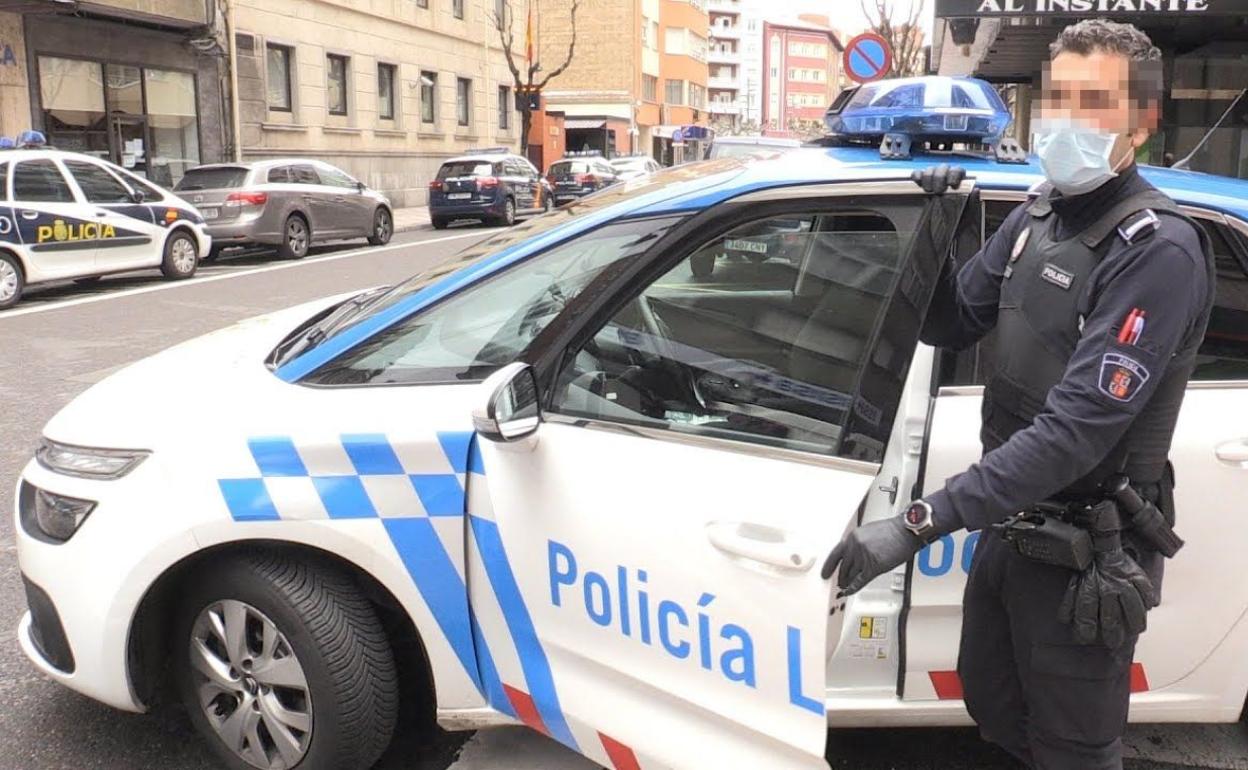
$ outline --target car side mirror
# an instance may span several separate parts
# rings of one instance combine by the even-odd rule
[[[356,186],[358,192],[362,193],[366,191],[367,187],[363,182],[357,181]]]
[[[136,190],[131,191],[130,197],[133,203],[137,204],[141,204],[145,201],[146,197],[145,193],[141,190]]]
[[[512,442],[535,433],[540,423],[539,393],[536,374],[530,365],[520,362],[516,362],[505,366],[486,379],[480,388],[485,400],[483,404],[474,410],[472,417],[475,430],[484,438],[498,442]]]

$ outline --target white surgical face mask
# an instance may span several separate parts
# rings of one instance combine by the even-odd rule
[[[1039,119],[1035,125],[1033,146],[1040,160],[1045,176],[1059,192],[1065,195],[1076,195],[1093,190],[1117,175],[1111,155],[1121,134],[1100,132],[1086,125],[1066,119]]]

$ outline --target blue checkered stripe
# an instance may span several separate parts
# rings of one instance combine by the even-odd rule
[[[436,443],[412,444],[399,453],[384,434],[343,434],[338,441],[300,447],[290,436],[265,436],[249,438],[247,445],[258,472],[255,476],[217,480],[230,515],[239,522],[294,520],[463,516],[465,511],[465,490],[470,432],[439,432]]]

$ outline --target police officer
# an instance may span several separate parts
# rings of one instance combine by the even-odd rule
[[[824,564],[825,578],[838,569],[839,587],[847,594],[909,560],[927,541],[960,528],[986,530],[978,543],[964,597],[964,617],[958,668],[968,709],[985,739],[1003,747],[1027,766],[1047,770],[1121,769],[1121,735],[1126,725],[1133,651],[1148,609],[1160,600],[1161,552],[1172,554],[1181,543],[1173,533],[1172,474],[1167,460],[1174,424],[1212,307],[1213,263],[1203,232],[1137,172],[1133,156],[1156,126],[1162,85],[1159,51],[1139,29],[1094,18],[1063,29],[1053,44],[1044,76],[1034,145],[1047,179],[961,270],[948,269],[924,327],[924,342],[955,348],[970,346],[996,327],[995,368],[984,391],[981,460],[894,519],[869,523],[849,533]],[[994,535],[1037,531],[1070,532],[1077,565],[1048,562],[1051,548],[1023,553],[1015,541]],[[962,169],[940,165],[915,176],[927,192],[938,193],[961,183]],[[1146,527],[1105,488],[1114,482],[1160,517]]]

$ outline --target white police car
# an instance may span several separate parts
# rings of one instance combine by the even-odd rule
[[[976,535],[947,537],[844,602],[819,575],[818,563],[854,522],[892,516],[910,499],[978,458],[979,377],[990,349],[958,354],[917,345],[918,329],[942,260],[952,248],[967,257],[1041,176],[1038,167],[960,157],[974,181],[942,196],[924,196],[908,177],[932,158],[883,162],[872,148],[841,147],[691,164],[623,184],[497,235],[431,272],[394,287],[277,312],[175,347],[108,377],[57,414],[19,483],[16,539],[30,609],[17,629],[22,648],[47,676],[122,710],[146,710],[161,687],[176,686],[199,730],[230,767],[368,767],[390,741],[401,699],[430,703],[449,729],[524,722],[609,768],[822,768],[827,726],[965,724],[955,669],[962,581]],[[1180,529],[1189,544],[1170,566],[1165,597],[1136,653],[1134,720],[1235,721],[1248,693],[1248,584],[1241,567],[1248,529],[1234,526],[1248,469],[1248,249],[1248,182],[1149,168],[1144,173],[1209,228],[1219,257],[1219,302],[1175,439]],[[768,220],[779,220],[804,245],[799,259],[720,260],[710,275],[695,275],[691,265]],[[173,419],[137,408],[190,375],[226,396]]]
[[[0,151],[0,309],[16,304],[28,285],[62,279],[92,280],[101,275],[158,266],[167,279],[183,279],[194,275],[200,257],[207,255],[211,241],[196,210],[182,199],[127,171],[95,157],[39,147],[41,137],[24,135],[23,148]]]

